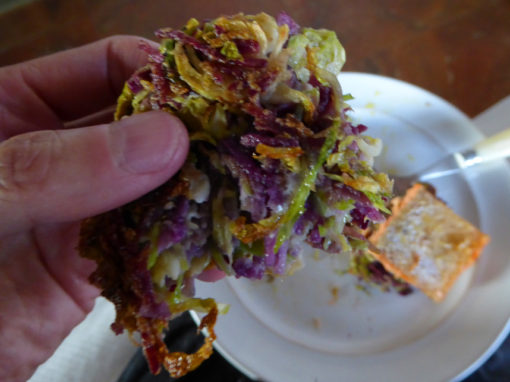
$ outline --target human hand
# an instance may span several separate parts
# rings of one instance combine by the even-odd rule
[[[137,115],[116,122],[69,129],[66,122],[78,119],[113,105],[125,81],[133,71],[146,62],[146,56],[138,47],[140,37],[113,37],[82,47],[21,64],[0,69],[0,344],[0,380],[26,381],[37,366],[48,358],[67,334],[91,309],[98,290],[89,284],[87,278],[94,268],[93,263],[78,256],[77,247],[80,220],[122,205],[154,189],[178,171],[187,154],[188,140],[186,130],[178,119],[166,113],[155,111]]]

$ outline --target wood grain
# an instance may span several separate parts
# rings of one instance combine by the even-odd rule
[[[345,70],[375,73],[398,78],[418,85],[443,97],[472,117],[510,93],[510,0],[367,0],[347,1],[321,0],[317,1],[291,0],[234,0],[226,1],[196,0],[178,1],[170,0],[35,0],[0,13],[0,67],[90,42],[114,34],[133,34],[151,38],[154,30],[165,26],[180,27],[190,16],[201,19],[239,12],[252,13],[264,11],[274,15],[286,10],[300,25],[335,30],[346,49],[348,58]]]

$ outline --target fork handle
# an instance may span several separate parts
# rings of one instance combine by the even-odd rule
[[[500,158],[509,157],[510,155],[510,127],[476,144],[474,147],[456,155],[455,156],[461,167],[468,167],[475,164]]]
[[[482,161],[501,158],[505,157],[510,156],[510,128],[508,128],[480,142],[474,146],[478,156],[482,158]]]

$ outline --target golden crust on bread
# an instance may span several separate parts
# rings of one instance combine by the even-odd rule
[[[370,241],[375,247],[370,246],[370,252],[390,272],[395,276],[415,286],[433,300],[439,302],[444,298],[451,287],[460,274],[474,263],[490,239],[488,235],[481,232],[470,223],[456,214],[421,184],[416,184],[406,192],[403,198],[395,198],[392,210],[392,216],[384,223],[379,226],[370,237]]]

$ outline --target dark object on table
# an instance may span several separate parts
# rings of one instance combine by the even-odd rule
[[[254,381],[245,376],[236,369],[218,353],[214,351],[213,355],[200,366],[199,368],[183,377],[176,379],[169,376],[168,372],[164,370],[158,375],[152,375],[140,348],[139,348],[127,367],[119,378],[117,382],[170,382],[174,381],[185,382],[205,381],[210,382],[250,382]],[[203,335],[196,336],[197,327],[188,312],[172,320],[170,324],[171,330],[165,338],[165,342],[171,351],[183,351],[190,352],[194,351],[199,347],[203,340]]]
[[[172,379],[165,370],[156,376],[151,374],[140,349],[139,349],[117,382],[170,382],[174,381],[185,382],[254,382],[253,380],[245,376],[226,361],[220,354],[216,352],[196,370],[179,379]],[[499,382],[510,381],[510,336],[480,369],[467,378],[462,382]],[[164,340],[171,350],[178,350],[193,351],[201,344],[201,338],[196,335],[196,325],[190,315],[186,313],[171,322],[171,331]]]
[[[489,359],[486,363],[470,376],[462,382],[500,382],[510,381],[510,337],[509,335],[499,348]]]

